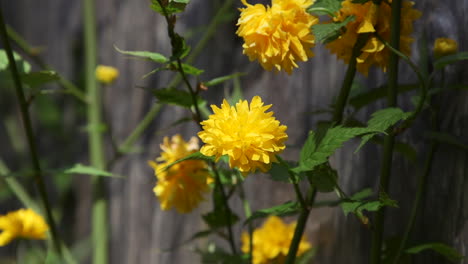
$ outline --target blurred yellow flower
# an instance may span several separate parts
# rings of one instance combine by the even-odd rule
[[[47,224],[44,219],[40,215],[36,213],[31,209],[19,209],[19,210],[7,213],[6,215],[0,215],[0,230],[3,230],[0,234],[0,246],[4,246],[16,238],[35,239],[46,239],[46,234],[49,228]]]
[[[95,72],[97,80],[102,83],[106,84],[110,84],[111,83],[119,76],[119,72],[118,69],[114,68],[114,67],[102,65],[98,65]]]
[[[286,224],[282,221],[282,219],[276,216],[270,216],[266,221],[261,228],[255,229],[253,233],[253,264],[280,263],[284,263],[287,254],[289,250],[289,247],[293,238],[296,223]],[[250,235],[245,231],[242,235],[242,251],[245,253],[249,253],[250,241]],[[311,248],[311,244],[304,239],[303,237],[299,245],[297,256],[301,255]]]
[[[235,106],[231,106],[225,99],[219,109],[216,105],[211,105],[214,114],[209,116],[209,119],[202,122],[203,130],[197,134],[205,144],[199,152],[207,156],[215,156],[217,161],[223,155],[229,155],[229,164],[231,168],[237,167],[245,176],[249,172],[255,172],[257,168],[264,172],[270,169],[272,162],[277,162],[275,155],[281,152],[285,149],[284,141],[286,141],[288,137],[285,132],[287,127],[283,125],[273,117],[273,112],[265,113],[272,105],[263,106],[262,99],[258,96],[254,96],[250,104],[245,100],[240,100]]]
[[[336,54],[338,58],[344,60],[347,64],[350,61],[353,47],[355,44],[359,34],[368,33],[377,33],[380,37],[386,41],[390,41],[391,8],[389,4],[393,1],[384,1],[379,5],[374,4],[372,0],[364,4],[354,3],[350,0],[346,0],[342,2],[342,7],[334,19],[337,22],[343,21],[347,17],[351,15],[355,15],[355,20],[347,24],[346,31],[337,39],[326,45],[331,52]],[[367,42],[361,50],[362,52],[357,59],[357,70],[367,76],[370,67],[376,65],[382,68],[385,73],[387,66],[390,53],[389,49],[375,36],[371,35]],[[421,16],[421,12],[412,8],[415,3],[408,1],[403,1],[402,5],[400,29],[400,51],[409,56],[411,52],[411,45],[414,40],[410,35],[413,33],[413,22]]]
[[[251,5],[245,0],[241,1],[247,8],[240,8],[241,14],[237,24],[239,27],[236,34],[244,39],[243,53],[247,55],[251,61],[258,60],[264,69],[269,70],[275,69],[278,72],[283,70],[291,75],[293,69],[298,67],[296,61],[306,61],[313,56],[311,49],[315,44],[315,39],[311,32],[311,26],[318,23],[318,18],[313,16],[306,12],[306,9],[313,4],[314,0],[272,0],[272,5],[271,7],[260,4]]]
[[[179,135],[175,135],[170,139],[166,136],[160,146],[162,151],[161,156],[156,159],[157,162],[153,161],[147,162],[154,170],[158,180],[153,190],[158,198],[162,209],[169,210],[173,207],[180,213],[188,213],[198,206],[203,199],[203,194],[211,189],[209,185],[211,178],[207,169],[207,164],[201,160],[188,160],[178,163],[166,170],[166,166],[199,150],[198,139],[194,136],[187,142]]]
[[[434,43],[433,51],[436,58],[456,53],[458,50],[458,45],[457,41],[454,40],[449,38],[437,38]]]

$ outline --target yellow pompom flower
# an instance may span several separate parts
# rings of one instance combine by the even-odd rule
[[[96,68],[95,72],[97,80],[102,83],[106,84],[110,84],[111,83],[119,76],[119,72],[118,69],[114,68],[114,67],[102,65],[98,65]]]
[[[344,60],[347,64],[350,61],[353,48],[359,35],[365,33],[377,33],[380,37],[386,41],[390,41],[390,32],[391,6],[388,4],[393,1],[384,1],[379,5],[374,4],[372,0],[364,4],[352,3],[352,0],[346,0],[342,2],[342,7],[333,21],[340,22],[350,15],[355,15],[355,20],[350,22],[346,26],[346,32],[337,39],[326,45],[331,52],[337,55],[338,58]],[[357,59],[357,70],[367,76],[370,66],[377,65],[385,72],[387,67],[390,51],[376,36],[371,35],[367,42],[361,50],[362,52]],[[413,22],[421,16],[421,12],[413,8],[414,3],[409,1],[403,1],[401,13],[400,34],[400,51],[409,56],[411,52],[411,45],[414,40],[411,36],[413,29]]]
[[[231,168],[237,167],[245,176],[249,172],[255,172],[257,168],[264,172],[270,169],[272,162],[277,162],[275,155],[281,153],[285,148],[284,142],[288,137],[285,132],[287,127],[283,125],[273,117],[273,112],[264,113],[272,106],[270,105],[264,106],[262,100],[259,96],[254,96],[250,104],[245,100],[240,100],[235,106],[231,106],[225,99],[219,109],[216,105],[211,105],[214,114],[209,116],[209,119],[201,122],[203,130],[197,134],[205,144],[199,152],[207,156],[215,156],[217,161],[223,155],[229,155],[229,164]]]
[[[157,162],[153,161],[147,162],[154,170],[158,181],[153,189],[160,202],[162,210],[170,210],[173,206],[180,213],[188,213],[198,206],[203,199],[203,193],[210,191],[209,183],[211,178],[207,169],[207,164],[201,160],[187,160],[176,164],[167,169],[166,166],[199,150],[198,139],[194,136],[187,142],[179,135],[175,135],[170,139],[166,136],[160,146],[162,151],[161,156],[156,159]]]
[[[36,213],[31,209],[19,209],[19,210],[7,213],[6,215],[0,215],[0,230],[2,231],[0,234],[0,246],[4,246],[9,243],[14,239],[18,238],[31,239],[46,239],[46,234],[49,228],[45,220],[40,215]]]
[[[284,263],[286,257],[292,240],[293,239],[296,223],[286,224],[282,221],[282,219],[276,216],[270,216],[260,228],[254,230],[253,235],[253,264],[280,263]],[[250,235],[245,231],[242,235],[242,251],[245,253],[249,253],[250,243]],[[297,252],[297,256],[301,255],[311,248],[311,244],[304,239],[304,236],[299,243],[299,247]]]
[[[433,51],[436,58],[448,55],[455,54],[458,50],[458,45],[457,41],[454,40],[449,38],[437,38],[434,43]]]
[[[237,24],[239,27],[236,34],[244,39],[243,53],[247,55],[251,61],[258,60],[264,69],[269,70],[275,69],[278,72],[283,70],[291,75],[293,69],[298,67],[296,61],[306,61],[313,56],[311,49],[315,44],[315,39],[311,32],[311,26],[318,23],[318,18],[307,13],[306,9],[313,4],[314,0],[272,0],[272,5],[271,7],[260,4],[251,5],[245,0],[241,1],[247,8],[240,8],[241,14]]]

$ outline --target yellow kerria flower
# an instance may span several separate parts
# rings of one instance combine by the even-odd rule
[[[306,12],[306,9],[314,3],[314,0],[272,0],[272,5],[271,7],[260,4],[251,5],[245,0],[240,0],[247,8],[240,8],[241,14],[237,24],[239,27],[236,34],[244,39],[243,53],[247,55],[251,61],[258,60],[264,69],[279,71],[283,70],[290,74],[294,68],[298,68],[297,61],[306,61],[313,56],[311,49],[315,44],[315,39],[311,32],[311,26],[318,23],[318,18],[313,16]]]
[[[109,84],[113,82],[119,75],[119,71],[115,68],[110,66],[100,65],[98,66],[97,66],[95,71],[96,77],[98,81],[105,84]]]
[[[270,216],[266,221],[261,228],[255,229],[253,233],[253,264],[279,263],[283,263],[289,250],[289,247],[293,238],[296,223],[286,224],[282,221],[282,219],[276,216]],[[302,237],[296,256],[299,256],[311,248],[311,244]],[[250,242],[248,233],[244,232],[242,235],[242,251],[245,253],[249,253]]]
[[[19,209],[19,210],[7,213],[6,215],[0,215],[0,230],[3,230],[0,234],[0,246],[4,246],[16,238],[35,239],[46,239],[46,234],[49,228],[47,224],[44,219],[40,215],[36,213],[31,209]]]
[[[449,38],[437,38],[434,43],[433,51],[436,58],[448,55],[455,54],[458,50],[458,45],[457,41],[454,40]]]
[[[283,125],[273,117],[273,112],[264,113],[272,106],[270,105],[264,106],[260,96],[254,96],[250,104],[245,100],[240,100],[235,106],[231,106],[225,99],[219,109],[216,105],[211,105],[214,114],[209,116],[209,119],[202,122],[203,130],[197,134],[205,144],[199,152],[207,156],[215,156],[217,161],[223,155],[229,155],[229,164],[231,168],[237,167],[245,176],[249,172],[255,172],[257,168],[264,172],[268,171],[271,166],[272,162],[277,162],[275,155],[281,152],[285,149],[284,141],[286,141],[288,137],[285,132],[287,127]]]
[[[376,33],[386,41],[390,41],[390,30],[391,8],[387,1],[383,1],[379,6],[370,1],[364,4],[352,3],[352,0],[346,0],[342,2],[342,7],[334,19],[336,21],[342,21],[347,17],[351,15],[355,15],[355,20],[347,24],[345,33],[338,38],[327,45],[331,52],[336,54],[338,58],[343,60],[348,64],[350,60],[353,47],[355,44],[359,34],[368,33]],[[390,52],[376,36],[371,35],[367,42],[362,49],[362,53],[357,59],[357,70],[367,76],[370,66],[376,65],[382,68],[385,73],[390,53]],[[400,51],[409,56],[411,52],[411,45],[414,40],[411,36],[413,29],[413,22],[421,16],[421,12],[412,8],[415,3],[408,1],[403,1],[401,13],[400,34]],[[388,0],[389,4],[393,1]]]
[[[199,150],[198,139],[194,136],[187,142],[179,135],[174,135],[170,141],[168,137],[164,138],[163,142],[160,146],[162,151],[161,156],[155,160],[159,162],[149,161],[148,163],[154,170],[158,180],[156,185],[153,190],[160,202],[162,210],[168,210],[174,207],[180,213],[188,213],[198,206],[203,199],[203,193],[210,191],[209,183],[211,178],[207,170],[207,164],[201,160],[187,160],[176,164],[166,170],[168,165]]]

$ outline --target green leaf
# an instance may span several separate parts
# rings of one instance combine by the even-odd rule
[[[311,261],[315,256],[317,252],[317,247],[312,247],[312,248],[308,250],[299,256],[298,256],[296,261],[295,264],[308,264],[312,263]]]
[[[181,36],[179,34],[175,33],[173,38],[171,39],[172,51],[171,61],[176,61],[174,60],[185,58],[183,57],[187,56],[190,51],[190,48],[186,43],[185,39]]]
[[[330,166],[328,162],[322,164],[315,167],[314,170],[307,172],[307,176],[309,177],[311,184],[315,186],[319,192],[331,192],[335,189],[337,182],[338,175],[336,171]]]
[[[326,24],[317,24],[312,26],[312,30],[314,35],[315,35],[316,41],[317,41],[324,44],[328,43],[338,38],[343,32],[343,28],[350,22],[355,20],[355,16],[352,15],[347,17],[341,22],[334,22]]]
[[[162,64],[170,62],[168,61],[170,60],[163,55],[159,53],[152,52],[146,51],[127,51],[121,50],[117,47],[114,44],[114,47],[119,53],[132,56],[147,59]]]
[[[241,86],[240,78],[238,76],[234,78],[233,83],[233,90],[231,94],[225,96],[230,105],[233,105],[237,103],[238,101],[243,99],[243,94]]]
[[[182,68],[185,74],[189,74],[195,76],[197,76],[203,73],[205,71],[201,69],[199,69],[193,66],[188,64],[182,63]],[[177,70],[178,68],[174,62],[174,66],[175,66]]]
[[[367,90],[363,92],[351,96],[349,102],[356,110],[358,110],[367,105],[378,100],[387,97],[387,85],[382,85],[382,86],[372,89]],[[419,84],[408,84],[404,85],[398,85],[398,93],[408,92],[419,88]]]
[[[13,55],[17,69],[19,73],[26,73],[30,72],[31,68],[31,66],[27,61],[23,60],[21,56],[15,52],[13,52]],[[5,50],[1,49],[0,50],[0,71],[4,71],[8,70],[9,66],[9,62],[8,57]]]
[[[21,80],[26,84],[31,87],[37,87],[50,82],[57,81],[60,79],[59,75],[54,71],[37,71],[39,72],[34,72],[26,73],[21,75]]]
[[[468,60],[468,52],[460,52],[455,54],[444,56],[435,60],[434,65],[436,69],[441,69],[450,64],[452,64],[459,61]]]
[[[201,263],[210,264],[245,264],[250,262],[247,262],[247,256],[246,254],[242,255],[233,255],[228,253],[223,249],[219,247],[218,246],[217,248],[215,244],[209,244],[207,250],[204,250],[196,249],[196,252],[201,255]]]
[[[193,101],[190,93],[187,92],[182,90],[179,90],[175,88],[164,88],[162,89],[155,89],[152,91],[155,97],[162,103],[170,104],[184,107],[189,108],[193,105]],[[196,100],[198,104],[201,104],[204,100],[197,96]]]
[[[206,87],[214,86],[222,83],[231,79],[241,76],[245,75],[245,73],[238,73],[240,72],[229,75],[218,77],[203,83]]]
[[[429,244],[424,244],[413,247],[410,248],[406,250],[406,253],[413,254],[417,254],[425,250],[432,250],[442,255],[446,258],[452,262],[456,263],[465,257],[460,254],[453,248],[445,244],[441,243],[427,243]]]
[[[367,211],[371,212],[374,211],[378,211],[381,207],[385,206],[394,207],[398,207],[397,202],[394,200],[390,199],[386,193],[381,193],[378,200],[363,200],[369,197],[373,192],[369,189],[365,189],[353,195],[348,201],[341,202],[341,206],[346,216],[349,213],[355,213],[362,221],[363,217],[363,211]]]
[[[290,179],[288,169],[289,171],[289,167],[282,163],[273,163],[269,173],[271,177],[270,177],[273,181],[277,181],[290,183],[291,182]]]
[[[210,228],[215,229],[223,227],[230,225],[234,225],[239,219],[239,217],[231,211],[228,212],[224,207],[215,210],[206,214],[202,215],[202,217],[205,222]],[[229,222],[227,216],[229,215],[230,217]]]
[[[432,131],[428,131],[424,136],[429,139],[437,141],[441,143],[450,145],[464,150],[468,150],[468,144],[466,144],[460,140],[461,139],[453,135],[447,133]]]
[[[166,1],[168,2],[166,7],[165,5],[165,9],[168,16],[172,15],[176,13],[179,13],[184,11],[186,6],[189,2],[189,0],[162,0],[163,2]],[[164,16],[165,15],[163,11],[163,9],[157,0],[152,0],[151,7],[153,10]]]
[[[340,9],[341,7],[342,0],[316,0],[314,4],[307,9],[307,12],[311,14],[319,16],[324,15],[329,15],[333,17]]]
[[[122,178],[122,177],[106,171],[90,166],[83,165],[79,163],[77,165],[76,163],[73,167],[66,169],[65,168],[62,172],[66,174],[85,174],[94,176],[98,176],[113,177]]]
[[[314,133],[310,133],[305,145],[301,151],[299,166],[291,170],[296,173],[299,173],[312,170],[314,167],[327,161],[328,157],[330,156],[347,141],[359,135],[370,133],[383,132],[372,128],[359,128],[361,127],[350,128],[339,126],[337,126],[330,129],[328,129],[320,142],[314,150],[311,150],[315,141],[315,137]]]
[[[279,216],[290,216],[296,214],[300,212],[301,208],[300,204],[296,202],[289,201],[280,205],[274,206],[270,208],[262,209],[254,212],[249,218],[244,221],[244,225],[249,223],[250,222],[255,219],[268,217],[268,216],[272,215]]]
[[[405,120],[412,114],[405,112],[399,108],[385,108],[387,109],[382,109],[372,114],[371,118],[368,122],[368,128],[369,128],[381,131],[386,131],[386,130],[400,121]],[[363,136],[360,144],[355,152],[359,151],[365,143],[367,143],[370,139],[378,133],[370,133],[370,134]]]

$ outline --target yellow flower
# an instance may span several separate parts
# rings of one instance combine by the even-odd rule
[[[245,100],[240,100],[235,106],[231,106],[225,99],[219,109],[216,105],[211,105],[214,114],[209,116],[209,119],[202,122],[203,130],[197,134],[205,144],[199,152],[207,156],[215,156],[217,161],[223,155],[229,155],[229,164],[231,168],[237,167],[245,176],[249,172],[255,172],[257,168],[264,172],[268,171],[272,162],[277,162],[275,155],[283,151],[285,147],[284,142],[288,137],[285,132],[287,127],[283,125],[273,117],[273,112],[265,113],[272,105],[263,106],[263,102],[259,96],[255,96],[252,100],[250,104]]]
[[[204,161],[198,160],[187,160],[176,164],[166,170],[168,165],[199,150],[198,139],[194,136],[187,142],[179,135],[174,135],[170,141],[168,137],[164,138],[163,142],[160,146],[162,151],[161,156],[155,160],[159,162],[149,161],[148,163],[154,170],[158,180],[156,185],[153,189],[160,202],[162,210],[170,210],[173,206],[180,213],[188,213],[198,206],[203,199],[203,193],[210,191],[209,184],[211,179],[207,170],[207,165]]]
[[[286,224],[278,216],[270,216],[266,221],[261,228],[254,230],[253,235],[253,264],[278,263],[283,263],[289,249],[290,244],[293,238],[296,223]],[[250,242],[250,237],[248,233],[244,232],[242,235],[242,250],[245,254],[249,252]],[[304,236],[299,244],[297,255],[298,256],[302,254],[311,248],[311,244],[304,239]]]
[[[107,84],[109,84],[113,82],[119,75],[119,71],[115,68],[110,66],[101,65],[97,66],[97,67],[95,72],[97,80],[102,83]]]
[[[298,67],[296,61],[306,61],[313,56],[311,49],[315,44],[315,39],[310,30],[311,26],[318,23],[318,18],[311,15],[306,12],[306,8],[313,4],[314,0],[272,0],[272,5],[271,7],[260,4],[251,5],[244,0],[241,1],[247,8],[240,8],[241,14],[237,24],[239,27],[236,34],[244,39],[243,53],[247,55],[251,61],[258,60],[264,69],[269,70],[275,69],[278,72],[283,70],[290,74],[294,68]]]
[[[0,215],[0,230],[3,230],[0,234],[0,246],[4,246],[12,240],[16,238],[35,239],[46,239],[46,234],[49,228],[47,224],[44,219],[40,215],[36,213],[31,209],[19,209],[19,210],[7,213],[6,215]]]
[[[370,1],[364,4],[352,3],[352,0],[346,0],[342,2],[342,7],[334,19],[337,22],[342,21],[347,17],[351,15],[355,15],[355,20],[347,24],[345,33],[338,38],[327,45],[331,52],[336,54],[338,58],[343,60],[348,64],[350,60],[352,51],[359,34],[368,33],[376,33],[386,41],[390,41],[390,31],[391,9],[390,5],[384,0],[379,6]],[[361,50],[362,52],[357,59],[357,70],[367,76],[370,66],[377,65],[386,71],[390,52],[376,36],[371,35],[367,42]],[[408,1],[403,1],[402,5],[400,29],[400,51],[409,56],[411,52],[411,45],[414,40],[410,35],[413,33],[413,22],[421,16],[421,12],[412,8],[415,3]]]
[[[456,53],[458,50],[458,45],[457,41],[454,40],[449,38],[437,38],[435,41],[433,50],[436,58]]]

